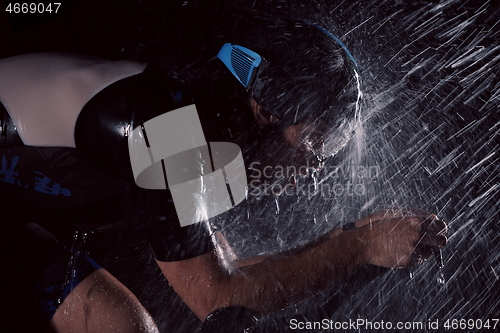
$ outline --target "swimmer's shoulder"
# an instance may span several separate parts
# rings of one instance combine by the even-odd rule
[[[74,147],[74,129],[77,117],[85,104],[97,93],[111,84],[124,78],[138,74],[143,72],[147,64],[127,60],[113,61],[87,56],[52,53],[33,53],[0,59],[0,100],[4,105],[15,123],[20,136],[26,145],[47,146],[63,146]]]

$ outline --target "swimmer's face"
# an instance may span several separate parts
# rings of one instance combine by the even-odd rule
[[[327,134],[327,129],[318,124],[314,124],[303,122],[297,124],[288,126],[278,132],[272,133],[261,146],[258,155],[251,163],[249,176],[251,188],[258,187],[275,195],[281,195],[287,188],[294,188],[298,176],[306,176],[311,174],[313,170],[318,170],[323,168],[323,163],[329,156],[325,144],[325,138]],[[252,101],[252,107],[255,118],[260,127],[272,126],[280,120],[266,112],[254,101]]]

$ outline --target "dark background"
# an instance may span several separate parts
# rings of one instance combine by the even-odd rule
[[[446,266],[438,271],[433,259],[419,268],[387,272],[372,281],[368,270],[362,271],[352,283],[339,291],[335,289],[297,306],[265,319],[259,329],[271,332],[287,332],[287,321],[293,317],[311,320],[330,318],[337,321],[363,319],[388,322],[440,320],[441,326],[447,319],[499,319],[499,233],[500,181],[499,177],[500,85],[500,12],[497,2],[460,0],[434,1],[305,1],[249,1],[248,5],[271,9],[283,15],[308,19],[322,24],[345,42],[358,61],[363,82],[362,126],[353,141],[319,176],[320,181],[345,184],[349,181],[362,184],[366,190],[363,195],[324,198],[319,196],[270,199],[262,201],[269,217],[227,233],[242,256],[285,249],[310,240],[330,229],[379,209],[396,206],[411,206],[435,212],[450,225],[449,244],[443,251]],[[223,2],[212,3],[208,8],[181,1],[80,1],[63,1],[62,12],[58,15],[8,15],[2,10],[0,14],[0,58],[28,52],[49,51],[84,53],[111,59],[154,60],[162,59],[174,69],[186,65],[178,58],[191,57],[187,62],[196,60],[196,52],[210,46],[204,31],[210,30],[211,17],[219,15],[228,4]],[[200,327],[199,321],[174,293],[155,265],[144,242],[125,228],[89,235],[84,246],[91,255],[133,291],[153,316],[162,332],[193,332]],[[328,167],[378,166],[380,170],[376,177],[360,179],[353,175],[338,179],[328,172]],[[19,328],[28,313],[20,305],[6,321]],[[280,208],[279,214],[275,214],[277,204]]]

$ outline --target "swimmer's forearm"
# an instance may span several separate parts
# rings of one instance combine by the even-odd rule
[[[241,268],[271,260],[292,256],[302,252],[304,252],[315,247],[332,238],[342,233],[342,229],[340,228],[334,230],[303,246],[299,247],[276,254],[267,255],[263,255],[242,259],[235,259],[233,265],[236,267]]]
[[[356,270],[367,263],[365,248],[358,231],[344,233],[340,228],[327,235],[328,239],[323,238],[304,247],[291,252],[289,256],[276,256],[267,257],[265,261],[251,266],[244,267],[231,275],[231,285],[239,286],[243,285],[242,294],[229,305],[241,305],[252,309],[260,313],[272,312],[297,303],[309,298],[337,283],[341,282]]]
[[[213,253],[183,261],[167,263],[162,262],[158,263],[164,274],[177,292],[186,303],[198,316],[202,320],[215,309],[236,305],[247,307],[261,314],[276,311],[309,298],[346,278],[354,271],[367,263],[364,244],[361,240],[364,236],[357,234],[364,231],[358,229],[347,232],[336,231],[333,237],[329,237],[317,245],[286,257],[268,257],[263,261],[244,267],[229,272],[222,267],[217,256]]]

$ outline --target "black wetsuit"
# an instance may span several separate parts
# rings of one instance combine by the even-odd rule
[[[79,114],[75,129],[76,148],[60,147],[37,147],[24,145],[16,130],[15,125],[4,106],[0,102],[0,191],[1,197],[0,206],[7,223],[16,225],[7,230],[16,230],[19,237],[25,237],[19,244],[30,238],[30,244],[39,244],[41,256],[38,267],[26,267],[22,270],[36,279],[36,292],[47,317],[51,318],[57,307],[73,287],[100,266],[82,253],[71,249],[71,238],[76,230],[87,230],[95,227],[117,223],[134,223],[140,226],[158,260],[167,261],[183,260],[201,255],[213,249],[210,232],[203,223],[180,227],[174,205],[168,190],[145,190],[137,187],[132,176],[126,133],[150,119],[163,113],[194,103],[181,85],[153,65],[149,65],[143,72],[120,80],[106,87],[88,101]],[[40,226],[60,238],[58,243],[44,240],[43,232],[32,225]],[[72,279],[68,279],[68,263],[71,259],[75,261],[75,273]],[[30,225],[35,235],[26,235],[32,231],[19,229],[24,224]]]

